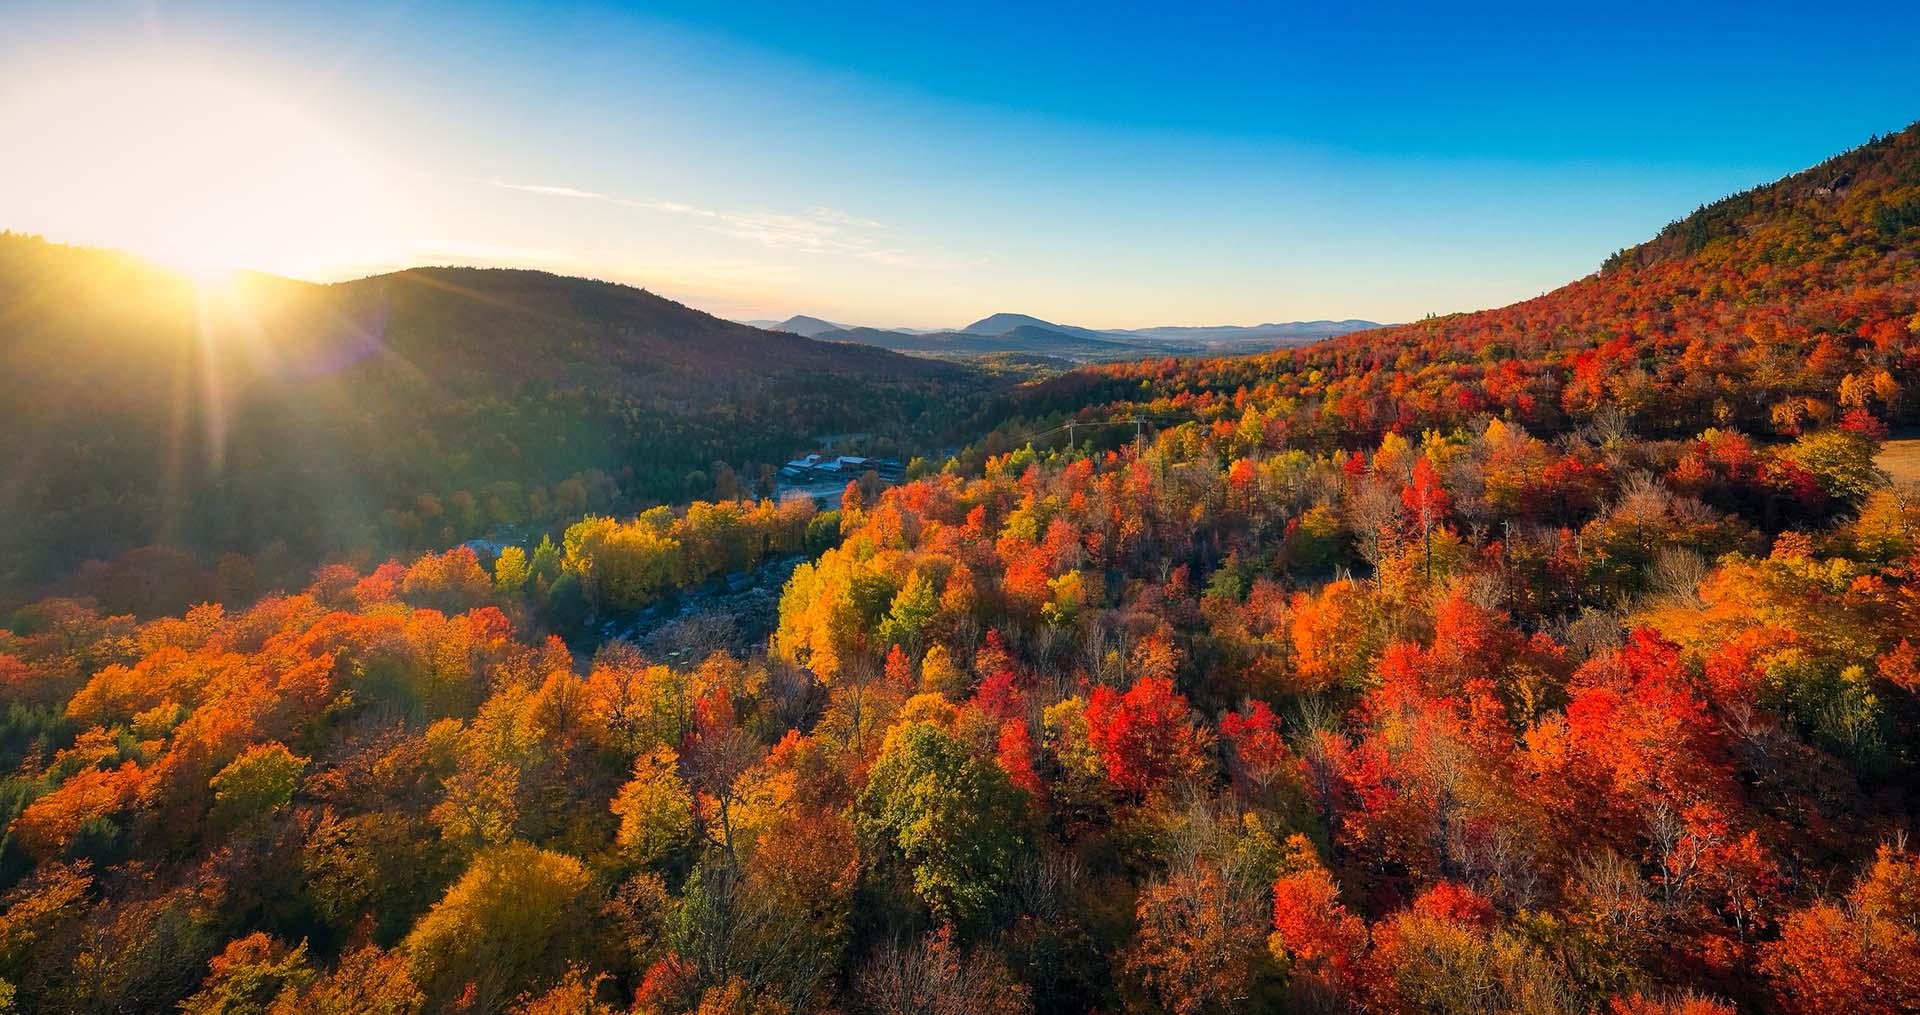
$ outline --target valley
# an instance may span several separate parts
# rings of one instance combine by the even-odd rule
[[[1908,1015],[1920,1005],[1920,123],[1853,130],[1913,94],[1901,11],[1695,13],[1396,11],[1388,24],[1356,11],[637,6],[254,10],[164,3],[126,12],[21,11],[0,43],[0,98],[0,217],[35,232],[0,232],[0,1015],[789,1015]]]

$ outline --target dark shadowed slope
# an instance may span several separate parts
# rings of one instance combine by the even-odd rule
[[[209,290],[133,257],[10,235],[0,238],[0,368],[16,381],[1,389],[0,480],[2,579],[44,579],[80,561],[158,540],[209,550],[254,550],[280,540],[305,553],[373,546],[434,545],[498,528],[652,497],[707,493],[709,463],[778,462],[824,432],[924,433],[989,382],[964,368],[855,345],[819,342],[724,321],[637,288],[528,271],[425,267],[326,287],[255,274]]]

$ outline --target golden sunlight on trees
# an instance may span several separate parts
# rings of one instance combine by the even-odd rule
[[[444,1004],[470,993],[480,1010],[497,1010],[522,984],[556,978],[588,947],[583,920],[588,914],[588,873],[578,860],[519,842],[480,851],[469,868],[409,933],[404,944],[414,974],[432,1004]]]

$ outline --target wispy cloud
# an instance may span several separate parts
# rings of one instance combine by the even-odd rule
[[[494,180],[488,182],[492,185],[501,188],[551,196],[599,200],[609,200],[608,196],[598,193],[569,187],[516,183]]]
[[[892,266],[931,270],[960,263],[951,258],[904,249],[884,223],[826,206],[813,206],[799,212],[715,209],[664,199],[645,200],[628,198],[566,186],[489,180],[489,185],[510,190],[555,197],[605,202],[613,205],[695,220],[713,232],[772,248],[807,253],[857,257]]]
[[[818,221],[833,222],[854,227],[885,228],[881,223],[868,219],[856,217],[838,209],[822,206],[815,206],[807,210],[807,214]]]
[[[993,263],[991,258],[983,256],[961,256],[938,252],[926,252],[894,247],[865,250],[858,256],[879,264],[924,271],[950,271],[968,268],[985,268]]]

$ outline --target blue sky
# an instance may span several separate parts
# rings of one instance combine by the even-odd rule
[[[169,254],[208,252],[248,265],[327,279],[422,261],[523,265],[634,282],[730,317],[783,317],[798,311],[856,323],[947,327],[1002,310],[1096,327],[1357,317],[1390,320],[1504,304],[1562,284],[1704,201],[1784,174],[1920,117],[1920,76],[1912,73],[1920,5],[1618,5],[1559,14],[1527,6],[1327,5],[815,5],[763,3],[286,5],[95,3],[0,5],[0,128],[40,158],[0,163],[0,226]],[[129,122],[141,98],[194,108],[174,129],[141,133]],[[149,155],[172,174],[141,174]]]

